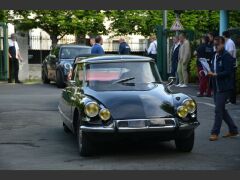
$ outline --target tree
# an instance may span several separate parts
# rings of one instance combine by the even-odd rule
[[[9,15],[9,11],[7,10],[0,10],[0,22],[7,22],[8,20]]]
[[[105,28],[104,29],[103,22],[104,18],[99,11],[77,10],[78,11],[62,10],[32,10],[28,11],[22,10],[14,11],[14,15],[20,17],[14,20],[14,24],[16,25],[18,29],[25,30],[29,30],[33,28],[40,28],[47,32],[50,36],[53,45],[56,45],[59,40],[68,34],[80,34],[84,36],[88,33],[93,32],[95,33],[100,32],[104,32]]]

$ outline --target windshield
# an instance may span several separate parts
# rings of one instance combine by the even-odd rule
[[[111,62],[109,63],[102,63],[90,64],[86,65],[86,81],[88,86],[93,89],[101,91],[102,90],[146,90],[153,85],[152,83],[161,81],[160,77],[156,68],[156,65],[152,62]]]
[[[76,59],[74,58],[82,54],[91,54],[91,48],[85,47],[63,47],[61,50],[61,54],[60,58],[63,59]]]

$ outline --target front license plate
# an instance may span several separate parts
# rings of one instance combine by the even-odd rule
[[[147,126],[145,125],[145,121],[128,121],[128,127],[135,128],[139,128]]]

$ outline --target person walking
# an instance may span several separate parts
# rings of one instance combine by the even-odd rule
[[[210,62],[212,58],[213,54],[213,47],[210,43],[210,40],[208,36],[203,36],[201,39],[201,43],[199,47],[198,47],[196,51],[197,59],[197,65],[199,81],[199,94],[196,96],[201,97],[202,97],[205,95],[209,97],[211,97],[211,89],[209,86],[209,78],[207,75],[207,73],[203,68],[201,64],[200,59],[205,59],[208,63],[210,66]]]
[[[120,38],[119,41],[119,54],[130,54],[131,50],[129,45],[126,43],[124,38]]]
[[[23,62],[22,61],[22,55],[21,57],[19,46],[16,40],[16,36],[15,34],[11,34],[11,37],[8,42],[9,46],[9,78],[8,82],[11,83],[13,78],[15,79],[15,83],[23,83],[19,80],[18,76],[19,72],[19,61]]]
[[[177,70],[179,55],[179,51],[180,45],[179,38],[180,37],[176,36],[174,37],[173,38],[173,45],[171,51],[171,75],[172,77],[176,77],[177,73],[176,74]]]
[[[157,60],[157,41],[155,36],[151,36],[149,40],[150,40],[150,44],[148,49],[147,50],[148,56],[155,60],[156,62]]]
[[[211,131],[211,135],[209,138],[210,141],[214,141],[218,140],[218,137],[220,133],[220,129],[222,124],[223,119],[228,126],[229,130],[229,132],[222,137],[226,137],[224,138],[236,136],[240,133],[238,133],[238,129],[230,115],[225,107],[225,105],[228,99],[233,88],[233,83],[232,79],[233,73],[232,73],[234,66],[234,58],[225,50],[224,46],[225,40],[222,36],[219,36],[214,38],[214,44],[216,48],[216,52],[212,61],[211,70],[208,74],[211,77],[214,95],[215,110],[215,114],[214,123]]]
[[[179,55],[178,66],[177,70],[179,81],[178,87],[187,87],[188,83],[188,74],[187,70],[189,61],[190,61],[191,55],[190,43],[189,42],[186,38],[186,35],[184,34],[180,34],[179,38],[181,45],[180,44]]]
[[[230,32],[228,31],[224,31],[223,34],[223,36],[225,40],[225,50],[229,52],[230,54],[234,59],[234,64],[233,77],[233,81],[234,85],[233,90],[231,94],[230,99],[229,99],[232,104],[236,104],[236,76],[237,65],[236,52],[236,47],[234,42],[230,37]]]
[[[93,45],[91,50],[91,54],[101,54],[99,55],[105,54],[105,53],[102,47],[103,41],[102,37],[98,35],[99,36],[96,36],[95,40],[95,44]]]

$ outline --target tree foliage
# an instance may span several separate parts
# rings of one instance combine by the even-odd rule
[[[49,34],[53,44],[55,44],[65,35],[69,34],[73,34],[85,36],[86,34],[97,33],[105,33],[105,29],[103,23],[104,17],[100,11],[86,10],[73,10],[75,11],[67,10],[28,10],[30,11],[23,10],[19,10],[14,12],[14,14],[20,17],[13,22],[18,26],[16,27],[22,30],[28,30],[34,28],[41,28]]]

